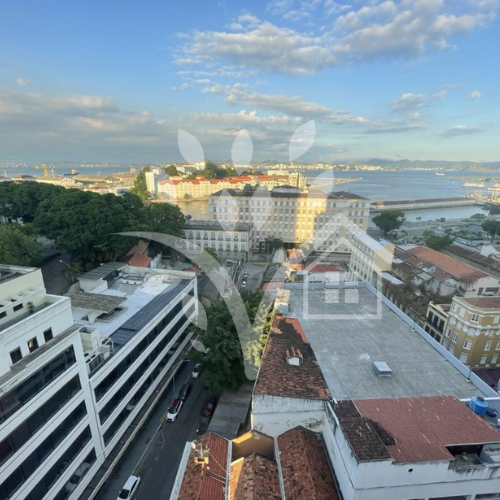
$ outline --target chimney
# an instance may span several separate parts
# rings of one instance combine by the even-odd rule
[[[303,361],[303,357],[299,349],[298,348],[296,349],[292,347],[291,350],[286,349],[286,360],[287,364],[294,366],[298,366],[302,365]]]

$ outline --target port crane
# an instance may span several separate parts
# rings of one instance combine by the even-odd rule
[[[52,176],[54,176],[56,167],[52,166],[50,167],[45,164],[41,164],[43,165],[35,165],[34,169],[42,169],[44,173],[44,177],[48,177],[49,175],[49,171]]]

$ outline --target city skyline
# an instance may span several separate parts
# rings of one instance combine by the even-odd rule
[[[0,61],[0,149],[4,158],[42,158],[97,161],[142,162],[182,160],[177,144],[178,129],[186,130],[201,142],[205,156],[217,160],[228,159],[237,132],[247,128],[254,143],[253,160],[288,161],[288,142],[297,128],[313,119],[316,124],[316,141],[310,151],[296,160],[328,162],[371,157],[446,160],[493,161],[500,159],[496,146],[498,98],[496,53],[494,47],[498,45],[498,0],[461,1],[417,0],[355,2],[276,0],[248,6],[241,1],[166,5],[151,1],[141,4],[140,10],[131,2],[122,2],[119,9],[87,1],[85,7],[27,2],[5,6]],[[44,29],[38,27],[43,17]]]

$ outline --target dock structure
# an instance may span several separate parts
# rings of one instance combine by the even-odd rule
[[[383,201],[377,201],[370,204],[370,212],[380,212],[392,210],[414,210],[438,208],[449,207],[472,206],[476,205],[477,203],[476,199],[465,197],[460,197],[456,198],[441,198],[433,199],[411,200]]]

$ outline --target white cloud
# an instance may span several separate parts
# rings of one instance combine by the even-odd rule
[[[452,1],[436,0],[397,0],[376,1],[360,7],[327,0],[323,4],[326,16],[330,13],[334,17],[332,26],[321,35],[280,26],[259,19],[252,15],[240,16],[231,27],[233,31],[195,31],[187,37],[176,58],[177,64],[234,64],[244,67],[250,67],[275,73],[294,75],[316,73],[326,68],[383,59],[412,58],[433,51],[445,50],[451,47],[450,40],[483,27],[494,19],[499,3],[486,0],[467,3],[461,2],[459,10]],[[273,13],[298,20],[305,20],[312,9],[320,5],[317,0],[313,4],[300,1],[277,0],[271,3],[269,9]]]
[[[397,121],[389,122],[385,122],[381,120],[372,123],[370,127],[365,131],[368,134],[389,134],[411,132],[424,129],[426,127],[422,124],[408,123]]]
[[[406,93],[391,103],[392,111],[401,112],[405,112],[424,107],[427,102],[427,96],[424,94],[420,94]]]
[[[473,90],[469,95],[470,98],[475,100],[481,98],[481,92],[477,90]]]
[[[435,99],[440,100],[444,99],[447,95],[447,93],[448,93],[446,89],[442,90],[441,91],[434,94],[431,96]]]
[[[484,132],[485,130],[479,127],[474,127],[463,125],[456,125],[452,127],[439,133],[438,135],[443,138],[449,138],[466,135],[470,135]]]
[[[20,77],[19,79],[18,77],[16,81],[18,85],[23,86],[27,86],[30,82],[30,80],[25,78]]]

